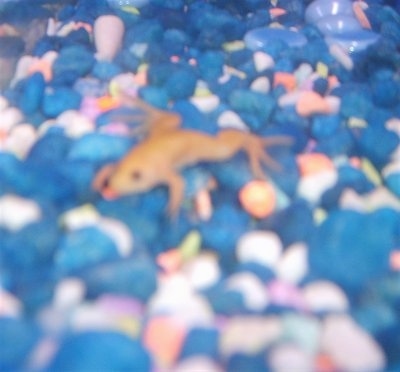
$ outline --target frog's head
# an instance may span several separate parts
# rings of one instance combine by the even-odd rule
[[[100,169],[100,170],[96,175],[92,184],[92,188],[100,193],[106,199],[114,199],[124,195],[134,194],[147,191],[154,187],[158,182],[158,176],[156,171],[151,167],[146,166],[141,162],[122,162],[118,164],[109,164]]]

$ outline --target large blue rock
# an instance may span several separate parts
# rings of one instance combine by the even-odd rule
[[[0,355],[0,369],[3,371],[24,370],[24,364],[27,360],[32,349],[39,340],[40,334],[33,324],[25,320],[2,316],[0,319],[1,340]]]
[[[124,295],[136,298],[143,302],[147,301],[157,288],[157,268],[153,262],[143,257],[132,257],[132,258],[105,263],[99,265],[88,270],[81,275],[86,284],[88,296],[92,297],[96,297],[102,294],[113,293],[113,294]]]
[[[90,331],[82,333],[74,334],[67,337],[63,342],[60,348],[46,370],[51,371],[72,371],[76,372],[99,371],[126,371],[149,372],[151,369],[151,360],[149,355],[140,342],[120,333],[109,331]]]
[[[337,283],[350,294],[354,294],[363,289],[368,282],[386,273],[389,269],[389,257],[395,241],[396,226],[400,223],[399,217],[394,210],[383,209],[369,214],[363,214],[349,210],[342,210],[332,211],[327,218],[317,229],[311,241],[309,253],[309,262],[312,272],[322,277]]]

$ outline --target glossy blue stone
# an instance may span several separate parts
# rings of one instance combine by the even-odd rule
[[[355,53],[364,50],[369,46],[375,43],[380,39],[380,35],[373,31],[363,29],[359,30],[355,30],[346,32],[340,34],[332,35],[328,35],[325,39],[328,45],[337,44],[345,49],[349,53]]]
[[[348,32],[357,30],[361,30],[362,28],[360,24],[356,18],[351,16],[345,15],[337,15],[333,16],[328,16],[321,19],[315,23],[318,29],[325,35],[329,35],[342,34]]]
[[[353,16],[352,2],[348,0],[317,0],[312,2],[306,9],[305,14],[305,18],[306,22],[311,23],[315,23],[323,18],[329,16],[344,15]]]
[[[298,32],[285,29],[265,28],[258,28],[250,31],[245,34],[244,40],[246,47],[252,50],[261,50],[268,45],[269,41],[275,41],[279,40],[291,47],[300,47],[306,44],[307,40],[305,36]]]

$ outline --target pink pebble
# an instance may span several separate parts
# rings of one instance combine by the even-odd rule
[[[289,283],[278,280],[276,280],[269,283],[268,287],[270,298],[270,303],[280,306],[286,306],[295,308],[301,310],[306,310],[306,305],[301,292],[297,287]]]

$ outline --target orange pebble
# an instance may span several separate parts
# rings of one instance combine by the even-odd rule
[[[299,169],[301,176],[306,176],[318,173],[323,171],[330,170],[334,169],[335,167],[331,159],[327,156],[321,153],[308,153],[306,154],[302,154],[298,155],[296,159]]]
[[[156,260],[158,265],[167,273],[171,273],[177,271],[181,265],[182,263],[182,254],[180,250],[176,249],[171,249],[158,255]]]
[[[271,214],[274,210],[276,206],[276,195],[274,187],[269,183],[265,181],[257,180],[253,180],[248,183],[240,190],[239,195],[239,200],[244,210],[254,217],[259,218],[264,218]]]
[[[337,369],[333,361],[329,355],[325,354],[318,354],[316,358],[315,359],[315,371],[318,372],[333,372],[337,371]]]
[[[399,250],[395,250],[391,253],[390,258],[390,266],[392,270],[396,271],[400,271],[400,248]]]
[[[358,157],[354,156],[354,157],[349,158],[349,163],[355,168],[360,169],[362,164],[361,159]]]
[[[354,14],[357,19],[362,27],[366,29],[371,29],[371,25],[364,11],[364,10],[360,1],[354,1],[352,5]]]
[[[321,113],[327,114],[331,112],[331,107],[327,101],[322,96],[317,93],[313,91],[304,91],[300,96],[297,102],[296,106],[296,110],[299,115],[305,117],[309,116],[313,114]]]
[[[52,64],[51,62],[47,60],[42,58],[43,59],[35,59],[29,67],[28,69],[28,73],[29,75],[33,74],[37,72],[41,73],[46,81],[50,81],[52,78]]]
[[[297,84],[296,77],[292,74],[284,72],[276,72],[274,75],[274,87],[278,86],[279,85],[283,85],[288,92],[292,91],[296,88]]]
[[[134,81],[137,85],[142,86],[146,86],[147,84],[147,72],[145,71],[138,71],[134,76]]]
[[[120,106],[120,102],[116,99],[114,97],[108,96],[102,96],[97,99],[97,104],[98,108],[102,111],[108,111],[112,109],[116,108]]]
[[[288,12],[285,9],[281,8],[274,7],[276,8],[271,8],[269,11],[271,18],[275,18],[283,15],[287,13]]]
[[[143,340],[144,338],[144,344],[156,358],[158,363],[162,366],[170,366],[176,361],[182,348],[183,343],[186,335],[186,331],[182,324],[175,319],[165,316],[157,316],[150,319],[144,331]]]

